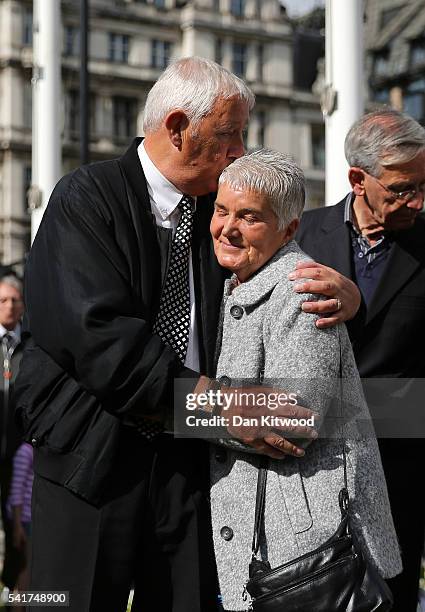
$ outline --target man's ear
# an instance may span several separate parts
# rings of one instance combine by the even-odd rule
[[[348,178],[351,186],[352,186],[353,191],[356,196],[364,196],[365,192],[364,181],[364,177],[365,173],[361,168],[355,167],[350,167],[348,174]]]
[[[183,132],[187,129],[189,122],[186,114],[181,110],[172,110],[166,117],[164,123],[170,140],[173,145],[180,150],[182,145],[183,139]]]

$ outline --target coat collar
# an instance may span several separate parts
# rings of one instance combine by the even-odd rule
[[[352,277],[352,262],[351,245],[350,230],[348,226],[344,221],[346,198],[336,205],[328,208],[321,229],[326,235],[323,242],[323,246],[326,250],[326,264],[335,269],[348,278]],[[332,243],[332,248],[327,247]],[[322,259],[318,258],[319,262]]]
[[[138,146],[144,139],[139,137],[134,139],[131,145],[120,159],[120,162],[127,178],[130,183],[137,198],[143,207],[151,213],[150,200],[146,180],[141,165],[137,150]]]
[[[293,269],[294,259],[292,256],[289,260],[286,256],[291,254],[298,255],[297,260],[303,253],[295,241],[291,241],[277,251],[273,257],[248,280],[241,284],[234,287],[237,275],[233,275],[231,279],[226,280],[225,284],[224,295],[227,296],[231,295],[238,304],[245,307],[254,305],[270,292],[281,280],[287,280],[288,273]]]

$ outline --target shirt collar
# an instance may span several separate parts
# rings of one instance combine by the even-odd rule
[[[373,246],[372,246],[367,238],[361,234],[354,223],[353,206],[355,196],[354,192],[350,192],[346,197],[344,211],[344,223],[348,224],[357,241],[357,242],[364,254],[367,254],[372,251],[382,250],[382,248],[388,248],[391,243],[390,238],[387,233],[383,233]]]
[[[14,329],[15,330],[8,331],[4,326],[0,324],[0,338],[4,338],[3,337],[7,332],[11,336],[16,343],[16,344],[20,343],[21,337],[21,325],[19,322]]]
[[[350,192],[347,196],[345,200],[344,215],[344,223],[349,223],[358,234],[358,231],[354,224],[353,217],[353,211],[354,193]]]
[[[152,205],[156,207],[162,219],[165,220],[175,211],[183,195],[158,169],[149,157],[145,149],[143,140],[138,147],[138,154],[145,176],[149,194]]]

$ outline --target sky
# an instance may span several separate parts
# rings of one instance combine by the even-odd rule
[[[324,6],[324,0],[279,0],[282,5],[286,6],[287,10],[289,16],[294,17],[299,16],[305,13],[318,6]]]

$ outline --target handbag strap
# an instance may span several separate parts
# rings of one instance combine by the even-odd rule
[[[252,544],[252,558],[256,558],[259,548],[260,536],[260,532],[264,514],[265,498],[267,479],[267,473],[268,461],[266,457],[262,456],[260,460],[260,466],[258,472],[256,498],[255,517],[254,530]]]
[[[264,517],[267,477],[268,461],[267,457],[263,456],[260,459],[257,482],[255,514],[254,530],[252,542],[252,559],[256,559],[258,553],[260,542],[260,533],[261,527]],[[343,468],[344,486],[339,493],[339,504],[342,518],[348,513],[349,503],[346,450],[345,445],[345,440],[342,431],[342,446]],[[342,349],[339,337],[339,329],[337,329],[339,344],[339,355],[340,359],[339,370],[339,385],[340,391],[339,400],[341,415],[343,419],[342,406],[342,395],[343,391],[342,378]]]

